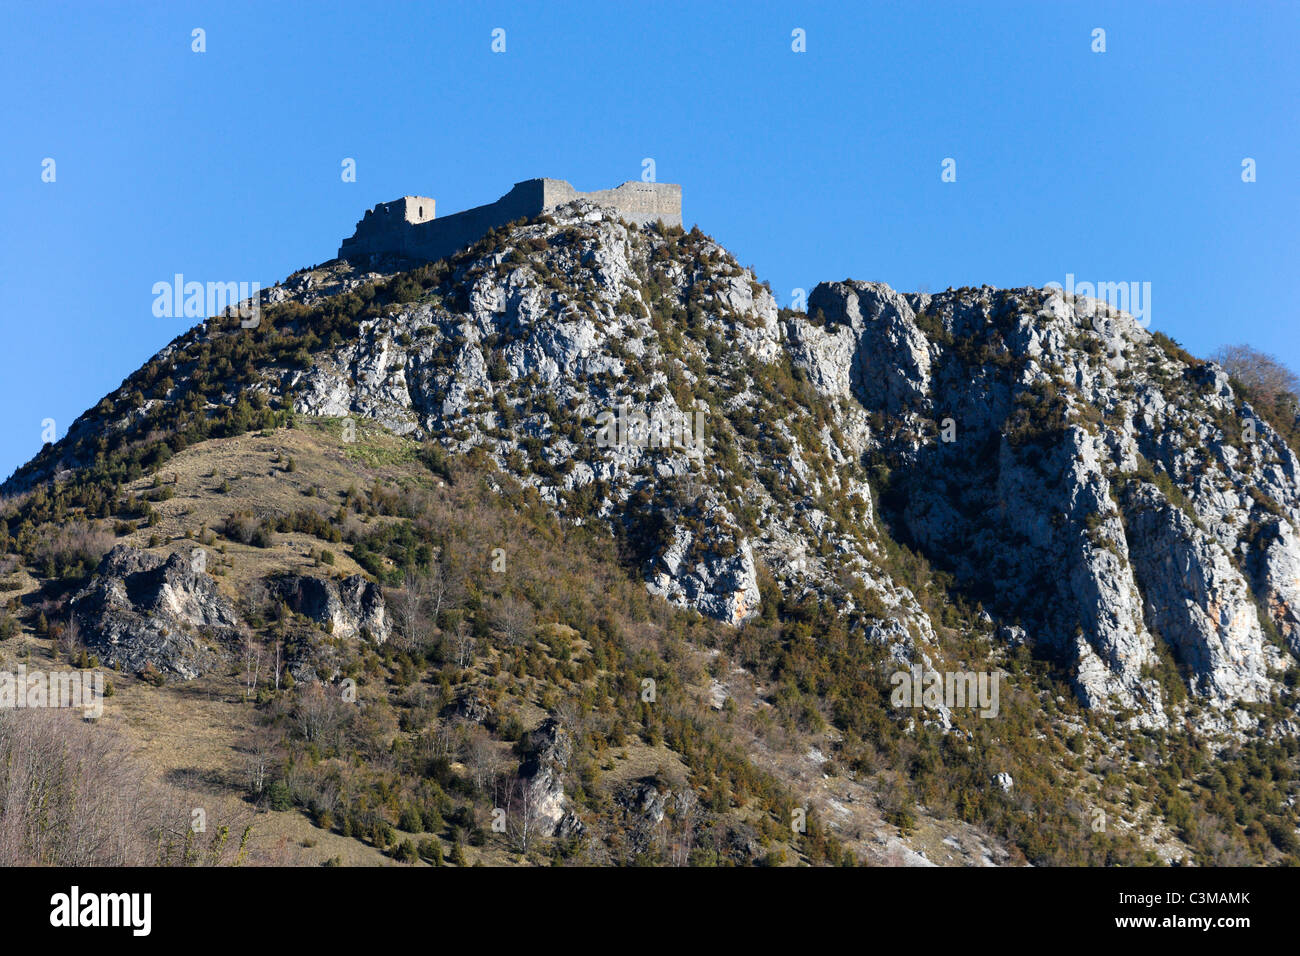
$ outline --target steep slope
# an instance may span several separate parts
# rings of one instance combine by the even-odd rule
[[[853,382],[822,387],[829,396],[849,389],[877,414],[879,446],[872,451],[907,535],[1000,617],[1024,623],[1033,638],[1069,664],[1079,693],[1088,706],[1117,705],[1155,726],[1164,723],[1161,688],[1147,673],[1157,666],[1157,638],[1169,648],[1196,696],[1226,712],[1239,702],[1266,701],[1275,686],[1269,675],[1295,664],[1295,522],[1300,516],[1296,458],[1280,435],[1235,394],[1225,374],[1091,299],[1068,302],[1059,292],[973,290],[903,297],[876,283],[835,283],[818,287],[809,308],[827,318],[827,330],[798,334],[813,345],[799,358],[821,382],[847,363],[826,352],[828,338],[848,338]]]
[[[832,819],[855,800],[875,806],[905,840],[940,823],[939,847],[959,820],[980,825],[970,845],[1011,843],[1032,862],[1158,858],[1273,860],[1295,851],[1295,657],[1300,648],[1297,460],[1277,428],[1257,415],[1220,370],[1096,303],[1042,290],[965,289],[904,296],[876,282],[822,283],[809,298],[809,314],[778,310],[770,291],[699,230],[634,227],[581,201],[535,221],[515,223],[444,262],[335,262],[300,272],[264,294],[261,325],[243,330],[235,317],[213,319],[176,340],[6,483],[7,544],[42,577],[103,588],[106,573],[87,581],[97,556],[51,545],[50,521],[149,518],[147,479],[193,448],[307,417],[332,420],[345,448],[370,421],[406,443],[431,476],[468,468],[503,496],[520,481],[563,527],[611,537],[616,560],[651,594],[708,624],[685,643],[717,658],[707,693],[752,686],[746,725],[726,732],[796,794],[771,802],[766,813],[812,803],[858,854],[888,856],[857,824]],[[347,555],[400,599],[413,588],[402,567],[429,574],[441,549],[418,509],[378,507],[405,531],[380,539],[345,525],[365,496],[348,494],[344,512],[253,514],[264,524],[347,544]],[[947,696],[901,705],[889,688],[914,665],[923,673],[985,675],[1003,695],[983,709]],[[1243,816],[1204,769],[1215,753],[1225,768],[1267,766],[1267,799]],[[565,788],[568,739],[539,716],[518,755]],[[464,618],[495,640],[521,634],[517,607]],[[813,747],[826,771],[810,775],[791,757]],[[1119,829],[1088,830],[1090,811],[1105,809]],[[647,792],[628,799],[657,817],[665,803]],[[446,638],[457,622],[435,612],[429,628]],[[569,692],[556,687],[542,710],[551,716]],[[518,651],[502,646],[488,655],[515,667]],[[1171,778],[1147,770],[1155,759],[1180,767]],[[233,514],[221,535],[245,539]],[[325,679],[338,660],[309,670]]]

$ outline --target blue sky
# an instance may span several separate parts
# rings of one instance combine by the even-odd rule
[[[299,267],[328,260],[369,205],[410,193],[433,195],[442,214],[496,199],[518,180],[551,175],[590,190],[641,177],[643,158],[654,158],[659,181],[682,183],[684,218],[717,238],[789,303],[792,289],[847,277],[887,282],[903,290],[1077,281],[1150,281],[1152,324],[1202,355],[1227,342],[1247,341],[1300,368],[1294,289],[1300,187],[1297,183],[1300,5],[1292,3],[749,3],[555,4],[19,3],[4,0],[0,53],[0,329],[0,477],[40,449],[43,419],[53,419],[58,433],[192,322],[154,317],[152,285],[179,272],[195,280],[273,282]],[[1241,182],[1243,158],[1257,161],[1257,182]],[[956,159],[957,182],[941,182],[941,162]],[[191,52],[193,28],[206,31],[206,53]],[[357,182],[342,182],[341,162],[356,159]],[[506,30],[506,53],[490,51],[496,27]],[[806,53],[791,51],[793,29],[806,31]],[[1106,30],[1106,53],[1092,52],[1094,28]],[[44,158],[55,159],[55,182],[41,182]]]

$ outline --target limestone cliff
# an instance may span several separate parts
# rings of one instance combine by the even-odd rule
[[[964,289],[907,295],[870,281],[823,282],[810,296],[808,314],[780,310],[768,289],[703,233],[626,223],[609,209],[578,199],[432,266],[377,259],[362,266],[338,262],[297,274],[262,296],[275,324],[303,335],[309,307],[346,302],[385,280],[401,283],[401,298],[361,310],[354,333],[259,365],[248,385],[224,394],[229,406],[250,394],[312,416],[364,418],[457,454],[477,449],[537,490],[567,521],[605,523],[655,594],[732,624],[808,600],[836,607],[863,640],[885,644],[898,665],[930,661],[936,629],[895,555],[899,540],[952,576],[954,591],[987,613],[958,626],[1027,643],[1067,674],[1082,701],[1152,727],[1168,724],[1170,673],[1209,711],[1201,725],[1226,729],[1251,723],[1241,704],[1267,700],[1300,650],[1300,464],[1280,434],[1236,393],[1224,372],[1099,303],[1038,289]],[[96,434],[144,431],[161,408],[151,399],[124,410],[130,382],[9,483],[13,491],[90,461]],[[206,342],[245,332],[215,319],[169,346],[153,361],[177,364],[175,401]]]

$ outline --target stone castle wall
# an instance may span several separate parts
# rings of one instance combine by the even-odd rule
[[[613,189],[584,192],[577,191],[567,182],[561,180],[545,179],[540,181],[543,185],[543,205],[548,210],[577,199],[583,199],[617,210],[623,218],[640,226],[663,220],[666,225],[681,226],[681,189],[680,185],[629,181]]]
[[[643,226],[662,219],[667,225],[681,226],[681,186],[673,184],[627,182],[613,189],[588,192],[577,191],[567,182],[554,179],[536,179],[520,182],[496,202],[434,219],[434,200],[427,197],[406,197],[379,205],[365,214],[352,237],[345,239],[339,250],[338,258],[355,258],[378,253],[390,253],[428,260],[440,259],[472,244],[491,229],[519,219],[539,216],[567,202],[583,199],[611,208],[628,221]]]

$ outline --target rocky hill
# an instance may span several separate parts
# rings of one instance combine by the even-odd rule
[[[500,230],[446,261],[326,262],[265,291],[257,329],[218,316],[175,340],[6,483],[6,545],[33,573],[29,609],[68,600],[89,646],[130,672],[151,665],[187,677],[193,669],[148,657],[169,642],[158,610],[127,653],[105,654],[126,632],[103,617],[148,615],[177,568],[155,569],[176,546],[148,530],[167,500],[153,490],[178,460],[255,432],[270,436],[318,422],[345,453],[376,428],[409,450],[423,488],[482,482],[481,509],[523,493],[579,547],[602,547],[682,644],[618,638],[631,681],[701,653],[691,722],[735,746],[776,791],[755,843],[732,826],[721,853],[737,861],[786,858],[932,859],[960,846],[954,862],[1161,860],[1271,862],[1295,854],[1296,663],[1300,650],[1300,467],[1290,446],[1297,424],[1260,413],[1223,371],[1103,304],[1050,290],[965,288],[928,296],[855,280],[819,284],[802,313],[779,309],[769,290],[701,231],[634,226],[580,201]],[[411,740],[480,710],[474,688],[506,667],[533,679],[509,690],[538,715],[513,740],[525,787],[511,806],[542,805],[543,837],[601,848],[600,861],[619,862],[616,836],[691,817],[703,794],[716,822],[755,808],[706,773],[684,730],[669,745],[685,769],[593,798],[601,772],[573,769],[610,744],[611,727],[575,734],[574,713],[629,694],[642,732],[656,700],[605,685],[606,663],[593,662],[572,687],[555,677],[563,657],[541,627],[562,626],[592,649],[600,609],[564,610],[563,596],[486,584],[511,550],[484,539],[453,550],[425,513],[352,463],[371,491],[305,492],[308,508],[249,506],[197,532],[244,546],[258,529],[333,543],[356,571],[316,585],[283,568],[261,567],[248,581],[298,614],[302,662],[339,640],[328,667],[297,667],[310,682],[340,679],[357,647],[385,648],[393,669],[400,604],[426,616],[422,679],[450,694],[444,716],[403,717]],[[1001,680],[1000,717],[944,696],[901,707],[889,688],[913,668],[942,675],[978,673]],[[154,558],[53,547],[54,524],[97,528],[110,521]],[[263,608],[244,604],[237,627],[223,604],[204,654],[271,632]],[[456,564],[482,566],[451,608],[410,608]],[[813,806],[818,849],[782,815]],[[457,627],[486,643],[453,663]],[[554,661],[538,670],[523,649],[536,639]],[[352,516],[369,512],[390,531],[360,528]],[[154,583],[135,600],[128,572]]]

